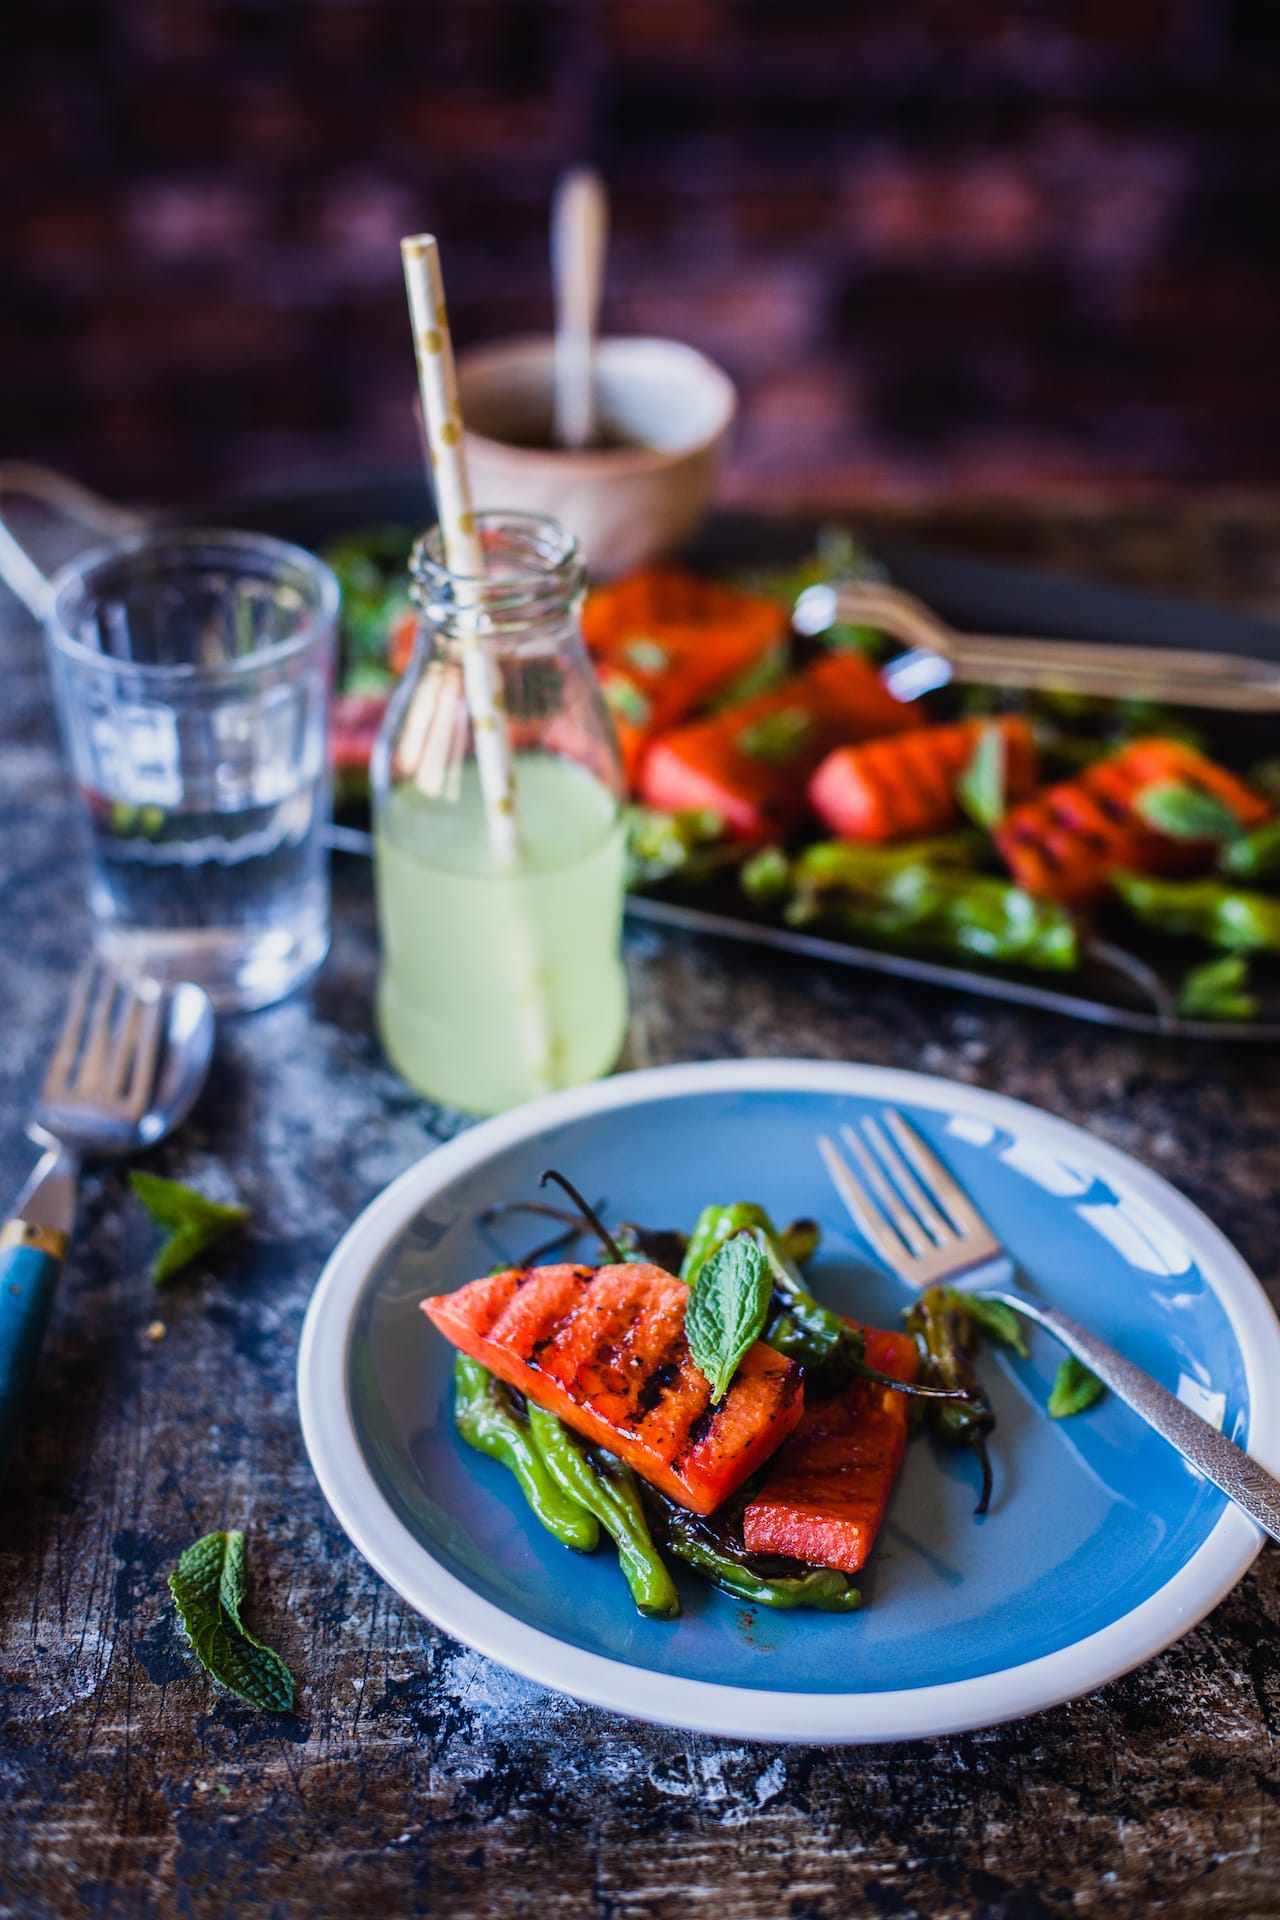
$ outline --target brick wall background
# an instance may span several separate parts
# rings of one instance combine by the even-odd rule
[[[430,227],[441,234],[458,342],[546,325],[548,193],[561,166],[586,155],[605,168],[615,200],[608,325],[684,336],[720,358],[742,385],[745,407],[730,480],[737,494],[1018,490],[1073,484],[1266,486],[1279,484],[1280,9],[1270,0],[390,0],[40,0],[7,20],[0,101],[0,451],[43,458],[119,493],[180,500],[236,485],[411,467],[412,364],[396,246],[401,231]]]

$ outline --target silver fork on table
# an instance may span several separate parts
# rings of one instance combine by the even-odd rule
[[[0,1477],[4,1471],[39,1352],[74,1220],[76,1184],[82,1157],[116,1158],[157,1143],[185,1117],[203,1084],[211,1057],[214,1022],[207,994],[189,982],[170,987],[118,977],[99,962],[89,962],[78,977],[28,1131],[45,1151],[7,1223],[0,1227]]]
[[[829,1136],[820,1137],[819,1150],[838,1193],[863,1237],[894,1272],[917,1290],[948,1280],[992,1297],[1049,1332],[1123,1401],[1248,1515],[1271,1538],[1280,1542],[1280,1482],[1235,1444],[1119,1352],[1070,1317],[980,1270],[1009,1260],[999,1240],[937,1156],[899,1113],[887,1107],[879,1118],[864,1117],[860,1132],[847,1125],[839,1129],[847,1157]]]

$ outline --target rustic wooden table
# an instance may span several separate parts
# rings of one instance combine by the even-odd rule
[[[830,1920],[848,1914],[1039,1920],[1160,1913],[1244,1920],[1280,1912],[1280,1556],[1269,1550],[1226,1603],[1165,1656],[1092,1697],[991,1732],[881,1748],[773,1748],[665,1732],[589,1710],[510,1676],[418,1619],[363,1565],[331,1520],[302,1452],[292,1389],[296,1340],[311,1287],[336,1237],[381,1185],[463,1122],[416,1099],[383,1064],[369,1019],[375,953],[366,869],[337,862],[335,952],[309,994],[223,1032],[212,1082],[188,1126],[150,1165],[252,1205],[249,1240],[156,1298],[145,1278],[153,1234],[115,1172],[86,1180],[79,1228],[0,1533],[0,1915],[553,1916],[625,1920]],[[998,1088],[1084,1123],[1172,1178],[1221,1225],[1280,1297],[1280,1055],[1150,1042],[644,929],[630,935],[631,1065],[727,1055],[799,1054],[913,1066]],[[0,1189],[15,1188],[29,1160],[20,1132],[84,934],[80,883],[33,625],[7,603],[0,617],[0,953],[0,1072],[6,1091]],[[1261,506],[1108,514],[1088,504],[1053,514],[949,510],[928,520],[953,542],[1276,607],[1279,513]],[[163,1582],[182,1547],[209,1528],[243,1526],[251,1538],[253,1620],[298,1676],[298,1711],[262,1719],[213,1689],[194,1667],[176,1630]]]

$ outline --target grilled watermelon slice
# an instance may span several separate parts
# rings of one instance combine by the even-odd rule
[[[788,1555],[812,1565],[831,1567],[853,1574],[863,1567],[875,1541],[905,1452],[909,1430],[909,1403],[905,1395],[861,1378],[839,1394],[811,1406],[770,1469],[760,1494],[745,1507],[743,1521],[744,1544],[749,1552]],[[876,1369],[908,1382],[916,1380],[919,1362],[915,1342],[907,1335],[866,1327],[866,1361]]]
[[[698,1514],[709,1514],[763,1464],[795,1427],[804,1409],[800,1368],[761,1342],[749,1349],[722,1400],[713,1404],[708,1383],[691,1358],[684,1329],[688,1289],[656,1265],[629,1263],[596,1269],[568,1264],[505,1271],[422,1301],[423,1310],[447,1339],[585,1437],[606,1447],[674,1501]]]
[[[639,782],[641,799],[658,811],[704,810],[720,814],[734,838],[750,843],[787,834],[804,813],[806,782],[825,755],[841,744],[918,727],[924,718],[916,708],[893,699],[870,662],[852,652],[825,656],[774,688],[708,719],[679,726],[654,738],[642,761]]]

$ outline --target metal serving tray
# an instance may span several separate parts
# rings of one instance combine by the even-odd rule
[[[796,931],[749,908],[733,885],[720,882],[687,894],[674,885],[629,897],[628,918],[1001,1000],[1117,1028],[1193,1040],[1258,1043],[1280,1039],[1280,965],[1274,983],[1258,987],[1265,1018],[1249,1024],[1182,1020],[1170,1009],[1182,966],[1204,955],[1190,946],[1173,956],[1167,943],[1133,940],[1112,964],[1105,948],[1065,979],[1022,971],[964,966],[857,945],[833,935]],[[1280,625],[1189,603],[876,539],[875,551],[896,583],[914,593],[961,631],[1075,638],[1147,646],[1222,650],[1280,662]],[[408,479],[236,501],[220,511],[240,523],[315,547],[353,529],[389,522],[418,523],[428,510],[422,480]],[[715,515],[691,558],[711,569],[787,565],[812,551],[819,523],[815,517],[734,513]],[[1256,721],[1243,720],[1252,753],[1275,747]]]

